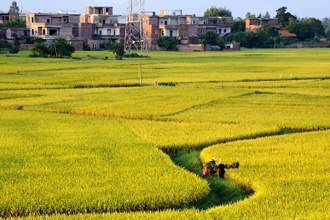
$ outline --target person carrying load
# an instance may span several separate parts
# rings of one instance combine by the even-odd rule
[[[211,161],[204,163],[203,164],[203,175],[205,176],[209,173],[210,175],[214,175],[218,172],[220,178],[224,178],[225,172],[226,172],[225,169],[236,168],[240,167],[239,166],[239,162],[237,162],[230,164],[226,164],[220,160],[220,161],[221,162],[217,163],[215,158],[213,157]]]

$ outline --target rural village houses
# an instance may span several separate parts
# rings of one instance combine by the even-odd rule
[[[0,28],[0,44],[8,43],[13,44],[14,40],[13,34],[16,34],[20,43],[24,43],[25,39],[29,36],[37,36],[43,38],[49,43],[59,36],[65,37],[77,50],[82,50],[84,44],[89,46],[92,50],[99,49],[108,40],[124,43],[125,33],[126,15],[113,15],[113,7],[103,7],[87,6],[85,14],[73,14],[60,11],[57,13],[27,13],[25,18],[27,28]],[[157,45],[157,39],[164,36],[172,37],[177,40],[181,51],[199,49],[198,42],[207,30],[215,31],[220,36],[228,36],[232,31],[232,24],[227,23],[229,17],[199,17],[194,15],[183,15],[182,10],[166,11],[168,10],[161,10],[159,16],[154,12],[144,13],[143,27],[146,33],[147,39],[147,45],[149,50],[157,50],[161,49]],[[273,28],[279,30],[280,26],[276,18],[271,19],[257,18],[246,19],[246,31],[255,31],[265,25],[268,25]],[[0,13],[0,24],[8,20],[19,18],[19,15],[12,15],[4,13]],[[285,37],[295,37],[295,35],[283,30],[280,34]],[[227,44],[226,48],[236,49],[239,48],[239,44]],[[190,47],[195,44],[197,48]]]

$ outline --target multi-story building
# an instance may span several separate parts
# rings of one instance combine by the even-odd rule
[[[26,22],[27,26],[30,30],[30,36],[37,36],[42,38],[46,40],[54,40],[56,37],[61,36],[69,39],[78,37],[77,32],[80,19],[80,14],[64,14],[60,12],[58,13],[31,13],[26,15]]]
[[[125,33],[125,29],[126,17],[119,15],[113,15],[113,7],[103,7],[87,6],[86,9],[86,14],[80,15],[79,34],[80,38],[84,39],[91,48],[95,49],[99,49],[101,45],[108,41],[116,41],[124,43]]]
[[[219,36],[224,36],[227,34],[231,33],[232,24],[227,23],[228,17],[197,17],[194,15],[183,15],[182,10],[170,11],[173,13],[168,13],[164,10],[161,10],[159,16],[154,12],[150,15],[146,15],[144,18],[144,29],[145,29],[148,41],[148,48],[152,49],[154,44],[155,46],[158,38],[165,36],[173,37],[177,40],[179,44],[197,44],[199,39],[202,37],[207,30],[212,30],[216,32]]]
[[[2,24],[6,22],[7,21],[15,19],[19,19],[20,18],[18,14],[12,14],[4,13],[0,13],[0,24]]]
[[[104,7],[86,6],[86,14],[66,14],[62,12],[54,13],[31,13],[26,15],[26,24],[30,31],[30,35],[40,37],[49,41],[53,41],[56,37],[61,36],[67,38],[71,43],[75,45],[77,49],[81,49],[83,43],[87,44],[93,49],[98,49],[108,41],[115,41],[124,43],[126,18],[125,16],[117,15],[113,15],[113,7]],[[147,37],[147,47],[152,50],[157,43],[157,39],[164,36],[172,37],[177,40],[179,44],[187,45],[188,44],[197,44],[199,40],[207,30],[213,30],[220,36],[224,36],[231,33],[232,24],[227,23],[228,17],[197,17],[194,15],[183,15],[181,10],[171,11],[161,10],[159,16],[154,12],[149,15],[145,14],[144,18],[143,27]],[[79,42],[79,47],[77,48]]]
[[[114,41],[124,42],[125,32],[125,26],[126,20],[125,16],[113,15],[113,7],[102,7],[88,6],[86,9],[86,14],[66,14],[60,11],[57,13],[31,13],[26,15],[26,22],[27,26],[30,30],[30,35],[40,37],[48,41],[52,41],[58,36],[64,37],[78,49],[82,49],[82,44],[84,43],[88,45],[93,49],[99,49],[107,40]]]
[[[250,31],[255,32],[260,28],[266,25],[270,25],[269,26],[276,29],[280,29],[281,27],[282,26],[278,24],[278,20],[275,18],[271,19],[259,18],[248,18],[250,19],[246,19],[246,31]]]

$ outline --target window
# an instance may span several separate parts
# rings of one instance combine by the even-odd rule
[[[102,35],[102,30],[100,30],[99,33],[99,35]]]
[[[201,30],[201,34],[204,34],[204,30]]]
[[[47,19],[47,23],[50,23],[50,19]]]
[[[163,24],[165,22],[162,21],[159,23]]]
[[[158,35],[158,30],[155,30],[155,35]]]
[[[194,20],[193,19],[192,24],[196,24],[196,21]]]
[[[44,28],[42,31],[43,35],[46,35],[46,30]]]
[[[167,21],[164,21],[164,24],[167,25]]]
[[[32,19],[32,23],[34,23],[34,18],[32,16],[31,21]]]
[[[76,36],[76,28],[72,28],[72,35],[75,36]]]
[[[49,30],[49,35],[57,35],[57,30],[55,29],[51,30]]]
[[[69,18],[70,17],[66,16],[64,17],[63,18],[63,22],[65,23],[69,23]]]
[[[114,35],[116,35],[116,30],[114,30]]]
[[[34,36],[35,32],[34,33],[34,29],[32,29],[32,36]]]
[[[225,29],[223,29],[223,32],[226,33],[228,31]]]
[[[164,34],[164,30],[162,30],[161,33],[162,36],[166,35]]]
[[[103,24],[107,23],[106,22],[106,20],[103,20]]]

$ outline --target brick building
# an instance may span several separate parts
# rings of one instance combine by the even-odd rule
[[[59,36],[64,37],[74,46],[79,50],[82,50],[83,44],[87,44],[93,49],[100,49],[101,45],[107,41],[105,40],[124,42],[126,17],[118,15],[113,15],[113,7],[104,7],[86,6],[86,14],[63,14],[61,11],[57,13],[31,13],[26,15],[26,20],[27,28],[29,28],[31,36],[38,36],[50,42]]]
[[[42,38],[46,40],[54,40],[56,37],[61,36],[69,39],[72,38],[78,37],[77,34],[78,26],[80,19],[80,14],[63,14],[60,12],[55,14],[51,13],[31,13],[26,15],[26,24],[30,31],[30,36],[37,36]]]
[[[80,17],[79,30],[79,37],[85,41],[92,49],[99,49],[102,44],[105,44],[106,40],[111,41],[115,41],[119,42],[124,43],[125,33],[126,16],[117,15],[113,15],[113,7],[104,7],[86,6],[86,14],[82,14]]]
[[[256,32],[257,30],[263,26],[268,25],[273,28],[276,29],[280,29],[281,27],[282,26],[278,24],[278,20],[275,18],[271,19],[259,18],[248,18],[250,19],[246,19],[246,31]]]
[[[144,29],[146,32],[148,44],[147,45],[149,49],[153,49],[156,47],[157,39],[161,37],[166,36],[172,37],[177,40],[179,44],[185,45],[190,44],[197,44],[199,40],[207,30],[212,30],[216,32],[219,36],[224,36],[227,34],[231,33],[232,24],[227,23],[228,18],[224,17],[197,17],[194,15],[183,15],[181,10],[170,11],[171,13],[165,10],[161,10],[159,16],[154,12],[150,15],[145,15],[143,25],[144,23]]]
[[[19,19],[20,18],[18,14],[12,14],[4,13],[0,13],[0,24],[2,24],[6,22],[7,21],[15,19]]]

